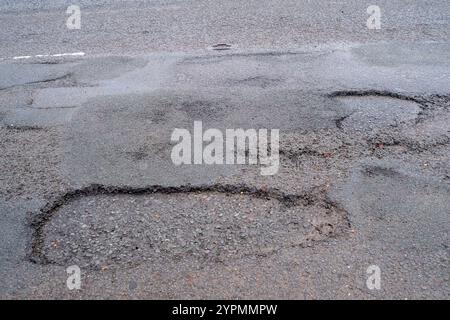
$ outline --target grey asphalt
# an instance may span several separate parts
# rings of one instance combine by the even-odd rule
[[[245,50],[262,48],[278,50],[329,43],[372,42],[389,40],[398,41],[419,41],[428,40],[449,42],[449,17],[448,2],[444,0],[418,1],[398,1],[382,0],[375,3],[382,8],[382,31],[370,31],[366,28],[367,8],[373,2],[356,0],[350,1],[267,0],[262,3],[258,0],[242,1],[189,1],[183,0],[151,1],[77,1],[82,11],[81,30],[68,30],[65,26],[67,5],[74,4],[69,0],[50,1],[2,0],[0,4],[1,19],[0,24],[1,57],[83,51],[93,54],[125,54],[146,53],[150,51],[180,51],[203,50],[207,47],[219,43],[228,43]]]
[[[28,298],[160,298],[411,299],[450,299],[450,82],[449,3],[442,1],[382,1],[382,30],[367,30],[367,2],[348,1],[82,1],[82,30],[65,29],[67,1],[0,1],[0,230],[0,297],[9,299]],[[261,176],[258,166],[174,166],[170,158],[172,129],[191,128],[196,120],[202,120],[204,128],[259,128],[280,129],[280,171],[274,176]],[[76,264],[82,269],[82,290],[69,291],[66,285],[66,267]],[[370,290],[366,285],[368,266],[381,267],[381,290]],[[13,60],[16,56],[78,52],[86,52],[84,57],[47,57]],[[218,42],[233,45],[228,51],[213,51],[210,47]]]

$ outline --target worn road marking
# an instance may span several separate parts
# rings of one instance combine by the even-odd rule
[[[20,60],[34,58],[54,57],[76,56],[83,56],[86,54],[83,52],[75,52],[71,53],[67,53],[51,54],[42,54],[31,56],[32,55],[17,56],[11,58],[14,60]],[[0,59],[1,60],[7,60],[5,59]]]

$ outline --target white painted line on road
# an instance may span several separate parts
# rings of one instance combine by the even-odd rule
[[[15,60],[24,59],[28,59],[32,57],[33,56],[17,56],[12,58]]]
[[[78,52],[74,53],[66,53],[58,54],[50,55],[54,57],[70,56],[83,56],[86,54],[83,52]]]
[[[85,56],[85,53],[83,52],[75,52],[71,53],[67,53],[51,54],[52,55],[46,54],[41,54],[32,56],[28,55],[24,56],[17,56],[11,58],[14,60],[20,60],[34,58],[54,57],[58,57],[75,56]],[[0,59],[1,60],[7,60],[5,59]]]

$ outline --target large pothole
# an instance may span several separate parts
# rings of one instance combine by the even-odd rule
[[[283,247],[311,245],[312,241],[322,240],[338,233],[346,227],[346,217],[343,211],[321,196],[308,195],[302,196],[285,196],[264,191],[238,189],[234,191],[209,188],[203,190],[148,193],[134,194],[113,193],[109,194],[85,194],[81,196],[67,197],[72,199],[54,206],[42,215],[39,222],[34,223],[36,228],[33,251],[34,258],[39,258],[42,263],[51,263],[62,265],[76,264],[82,267],[95,269],[134,266],[144,262],[163,263],[168,259],[173,260],[219,261],[250,255],[267,255]]]

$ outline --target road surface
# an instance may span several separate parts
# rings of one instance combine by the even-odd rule
[[[0,297],[8,299],[65,298],[139,298],[158,299],[191,298],[356,299],[450,299],[450,82],[449,1],[376,1],[381,10],[381,30],[367,29],[367,1],[80,1],[81,29],[69,30],[66,25],[68,1],[0,1]],[[202,121],[204,128],[280,129],[280,170],[273,176],[262,176],[257,165],[173,165],[171,134],[175,128],[193,129],[194,121]],[[81,269],[81,290],[69,290],[67,267],[75,265]],[[380,289],[366,285],[374,265],[380,272]],[[227,50],[213,50],[216,44],[228,44]]]

